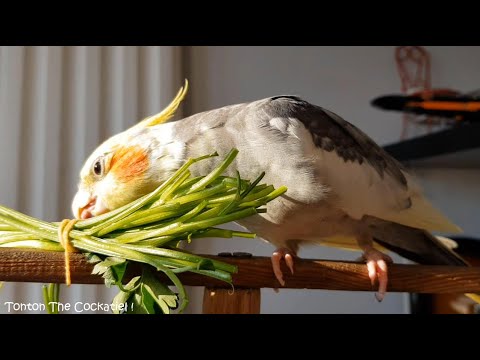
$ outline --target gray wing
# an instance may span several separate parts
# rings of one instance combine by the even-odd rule
[[[309,103],[295,96],[278,96],[270,98],[270,104],[272,112],[277,116],[282,116],[287,118],[294,117],[301,121],[305,127],[309,130],[316,146],[328,152],[335,151],[345,162],[352,161],[361,164],[366,161],[377,171],[382,179],[385,172],[393,177],[399,184],[405,187],[407,186],[407,180],[402,172],[402,165],[387,153],[362,131],[336,114],[320,107]]]
[[[327,174],[328,184],[336,196],[335,205],[357,220],[367,215],[412,227],[430,230],[457,232],[459,228],[451,222],[425,199],[420,188],[396,160],[388,154],[370,138],[356,127],[332,112],[293,96],[277,96],[263,102],[263,109],[269,116],[287,119],[296,119],[302,123],[311,135],[318,152],[317,172]]]

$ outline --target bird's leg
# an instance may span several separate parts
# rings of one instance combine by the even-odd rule
[[[374,248],[372,239],[368,236],[362,236],[357,239],[359,245],[363,252],[362,258],[366,263],[369,277],[373,286],[375,284],[375,280],[378,279],[379,286],[378,291],[375,295],[376,298],[379,302],[383,300],[387,290],[388,278],[388,270],[387,263],[392,263],[393,261],[391,257]]]
[[[277,279],[282,286],[285,286],[285,282],[283,278],[283,274],[280,265],[281,260],[284,259],[286,263],[292,274],[294,273],[294,263],[293,258],[297,254],[295,252],[289,249],[285,248],[277,248],[273,253],[271,257],[272,265],[274,273]]]

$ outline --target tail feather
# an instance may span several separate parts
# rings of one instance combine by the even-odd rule
[[[371,225],[375,242],[388,249],[395,252],[404,257],[415,262],[426,265],[445,265],[470,266],[468,262],[451,249],[455,242],[447,238],[438,238],[434,236],[427,231],[409,227],[398,224],[379,221]],[[474,301],[480,304],[480,294],[464,294]]]
[[[373,235],[376,242],[388,249],[395,252],[404,257],[420,264],[429,265],[446,265],[469,266],[469,264],[441,240],[426,231],[398,224],[382,222],[384,224],[378,224],[373,227]]]
[[[411,227],[432,231],[436,231],[450,233],[459,233],[463,232],[461,228],[453,223],[444,215],[439,211],[433,207],[429,201],[423,197],[416,197],[412,202],[412,207],[405,211],[396,212],[393,218],[388,220]]]

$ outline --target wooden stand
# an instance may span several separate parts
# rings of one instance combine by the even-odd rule
[[[205,286],[204,305],[204,313],[260,313],[260,288],[282,288],[274,276],[270,259],[266,257],[222,257],[206,255],[211,258],[238,266],[238,273],[233,275],[232,280],[235,291],[227,284],[218,280],[192,273],[183,273],[178,276],[184,285]],[[434,266],[391,264],[389,268],[389,277],[388,292],[435,293],[480,293],[480,267]],[[370,282],[365,264],[361,263],[303,259],[296,259],[294,275],[283,263],[282,268],[286,284],[284,288],[299,289],[321,289],[359,291],[375,291]],[[25,282],[61,283],[65,282],[64,254],[60,252],[51,252],[0,248],[0,281]],[[72,276],[72,283],[89,284],[103,284],[103,279],[99,276],[90,274],[94,266],[87,262],[83,254],[73,252],[70,256]],[[132,266],[126,280],[138,273],[138,269]],[[162,273],[158,273],[158,277],[166,283],[170,282]]]

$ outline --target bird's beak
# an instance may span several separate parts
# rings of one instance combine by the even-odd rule
[[[72,211],[76,219],[86,219],[105,213],[109,211],[99,199],[88,192],[84,190],[79,189],[74,198],[72,204]]]

